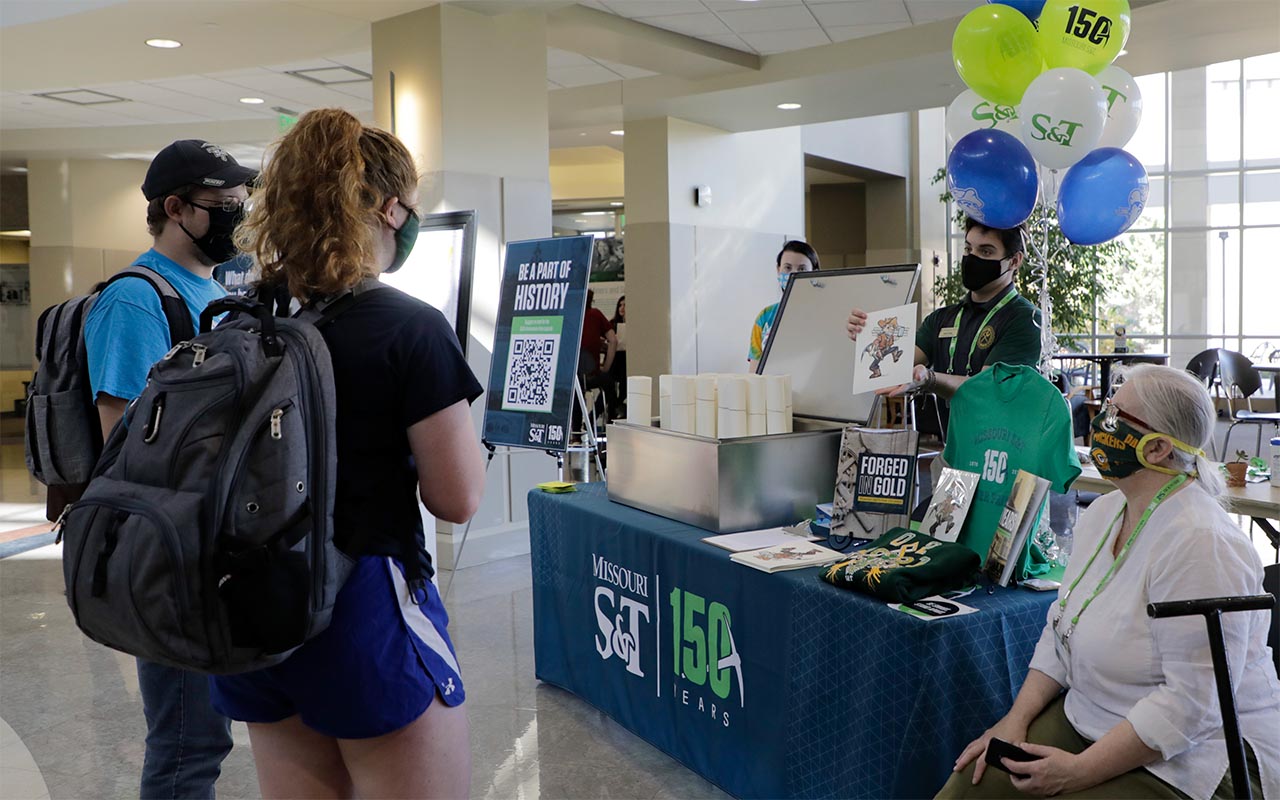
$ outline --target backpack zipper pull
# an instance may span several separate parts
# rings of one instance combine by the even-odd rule
[[[277,408],[273,410],[270,419],[270,435],[273,440],[278,440],[282,439],[282,419],[284,412],[284,408]]]
[[[191,342],[183,341],[175,345],[163,356],[162,360],[166,361],[170,360],[180,352],[190,346],[191,346]]]
[[[204,345],[194,343],[190,345],[194,352],[194,356],[192,364],[193,368],[200,366],[205,361],[207,354],[207,347]]]
[[[53,526],[53,530],[55,533],[55,544],[61,544],[63,537],[66,517],[74,504],[67,504],[63,509]]]

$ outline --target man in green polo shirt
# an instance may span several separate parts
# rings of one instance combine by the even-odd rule
[[[994,229],[968,218],[962,267],[963,286],[970,291],[963,302],[938,309],[925,318],[916,332],[915,367],[912,383],[880,391],[890,396],[900,395],[909,390],[920,390],[949,400],[965,381],[995,363],[1034,366],[1039,363],[1041,352],[1040,316],[1033,304],[1019,294],[1014,284],[1014,277],[1025,260],[1025,233],[1022,226],[1010,229]],[[854,340],[867,324],[867,313],[861,309],[853,309],[848,319],[847,331]]]

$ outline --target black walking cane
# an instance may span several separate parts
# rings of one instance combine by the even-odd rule
[[[1272,609],[1275,603],[1273,594],[1201,599],[1147,604],[1148,615],[1153,619],[1199,615],[1205,616],[1223,723],[1225,743],[1227,748],[1235,798],[1252,800],[1244,744],[1240,733],[1234,699],[1234,691],[1226,655],[1224,637],[1221,620],[1223,613]]]

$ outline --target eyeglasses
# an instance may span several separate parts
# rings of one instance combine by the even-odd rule
[[[219,210],[233,213],[241,211],[244,207],[245,201],[239,198],[231,197],[226,197],[216,201],[210,201],[206,200],[203,204],[187,198],[183,198],[185,202],[192,206],[206,211]]]
[[[1116,428],[1116,422],[1118,418],[1134,423],[1148,430],[1155,430],[1152,426],[1141,419],[1119,408],[1112,399],[1107,399],[1103,406],[1103,418],[1101,426],[1106,432],[1114,432]]]

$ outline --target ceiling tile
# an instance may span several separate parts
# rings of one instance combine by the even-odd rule
[[[970,11],[984,4],[983,0],[905,0],[913,24],[922,24],[942,20],[962,17]]]
[[[556,48],[547,48],[547,65],[549,69],[555,68],[581,66],[589,66],[594,62],[589,58],[577,53]]]
[[[741,34],[812,29],[816,30],[819,26],[812,13],[803,5],[763,8],[752,8],[740,10],[718,12],[719,18],[735,32]]]
[[[909,23],[904,21],[899,23],[890,23],[866,25],[827,27],[826,30],[833,42],[840,42],[879,34],[910,27]]]
[[[699,0],[604,0],[604,5],[616,14],[630,18],[641,18],[681,14],[705,13],[707,9]]]
[[[768,33],[744,33],[740,37],[759,53],[765,55],[787,52],[828,44],[830,40],[821,29],[815,28],[811,30],[789,31],[779,31]]]
[[[604,67],[594,63],[589,66],[583,67],[571,67],[548,72],[548,78],[563,87],[568,88],[611,82],[619,80],[618,76]]]
[[[903,0],[862,0],[861,2],[819,3],[810,5],[810,11],[825,28],[892,23],[911,23]]]
[[[649,17],[639,20],[646,24],[694,37],[703,37],[717,35],[724,35],[732,32],[717,16],[705,11],[700,14],[686,14],[670,16]]]
[[[610,10],[603,3],[598,0],[579,0],[578,5],[580,5],[597,10],[609,12]]]
[[[641,68],[600,59],[596,59],[595,62],[601,65],[625,79],[635,79],[654,76],[658,74]]]
[[[804,0],[704,0],[704,4],[713,11],[730,11],[750,8],[754,9],[801,5]]]
[[[337,56],[329,57],[327,60],[333,63],[348,66],[371,74],[373,70],[372,63],[372,50],[359,53],[353,53],[341,56]]]
[[[372,82],[364,82],[360,83],[345,84],[328,88],[332,91],[367,102],[367,108],[372,108],[373,98],[373,89]]]
[[[549,79],[548,79],[547,83],[549,91],[557,89],[562,88],[559,84]]]
[[[748,53],[755,53],[755,50],[739,36],[735,34],[729,34],[727,35],[705,36],[701,37],[703,40]]]

